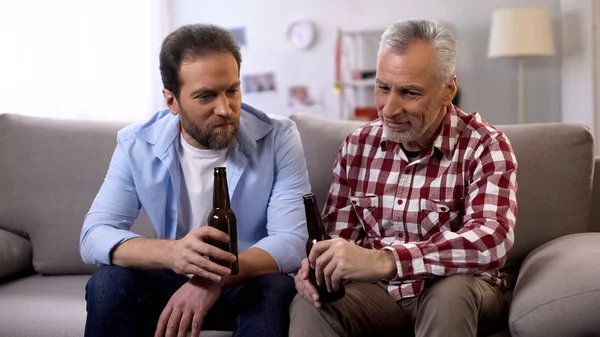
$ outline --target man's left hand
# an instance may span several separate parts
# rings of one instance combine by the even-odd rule
[[[308,258],[311,267],[315,270],[315,274],[318,285],[326,284],[328,290],[331,292],[338,289],[342,280],[370,282],[376,281],[382,279],[392,279],[396,272],[396,264],[392,252],[384,250],[367,249],[351,243],[341,238],[317,242],[312,248]]]
[[[191,336],[199,336],[204,317],[217,301],[220,296],[221,290],[221,286],[213,281],[194,276],[174,293],[160,316],[155,334],[155,337],[183,337],[188,336],[188,332],[191,330]]]

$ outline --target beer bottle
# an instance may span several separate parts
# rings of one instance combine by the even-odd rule
[[[315,195],[312,192],[303,196],[308,232],[308,238],[306,242],[306,254],[309,255],[314,244],[320,241],[331,239],[331,237],[326,232],[317,204]],[[338,290],[331,292],[328,291],[325,284],[317,285],[314,268],[310,268],[309,277],[311,282],[315,287],[319,295],[319,301],[324,303],[337,301],[345,295],[345,288],[342,282],[340,284]]]
[[[239,266],[237,259],[238,255],[236,218],[231,208],[225,167],[214,167],[214,174],[213,208],[208,217],[207,224],[225,233],[230,237],[230,241],[226,243],[209,238],[208,243],[224,251],[230,252],[236,256],[236,261],[233,263],[215,259],[211,257],[211,261],[217,263],[230,269],[232,275],[238,274]]]

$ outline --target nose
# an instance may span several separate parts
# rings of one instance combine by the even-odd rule
[[[229,98],[223,93],[216,101],[216,105],[214,109],[214,113],[219,116],[225,117],[229,117],[230,116],[232,112],[229,106]]]
[[[382,111],[382,116],[386,119],[392,119],[402,113],[404,109],[402,100],[397,93],[391,92],[386,98]]]

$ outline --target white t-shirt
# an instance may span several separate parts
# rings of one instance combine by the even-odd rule
[[[178,213],[178,237],[183,237],[193,229],[207,224],[207,218],[212,208],[214,177],[214,167],[223,167],[226,165],[227,149],[219,150],[205,150],[196,148],[189,144],[181,134],[179,142],[180,144],[179,153],[182,173],[180,191],[180,207]]]

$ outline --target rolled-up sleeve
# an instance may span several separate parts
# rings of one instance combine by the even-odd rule
[[[130,231],[134,221],[137,217],[140,209],[140,202],[134,184],[128,157],[127,156],[124,143],[119,141],[112,157],[106,177],[89,211],[86,215],[81,233],[79,246],[80,254],[84,262],[89,264],[106,265],[111,264],[110,255],[112,250],[117,246],[128,240],[140,236]]]
[[[267,209],[267,228],[268,236],[257,242],[253,247],[262,249],[272,256],[279,268],[279,272],[284,274],[297,271],[300,267],[301,261],[306,255],[305,246],[307,235],[306,223],[302,196],[310,191],[310,187],[305,158],[299,133],[293,121],[285,121],[285,126],[279,130],[275,137],[276,155],[275,162],[276,166],[275,177]]]

